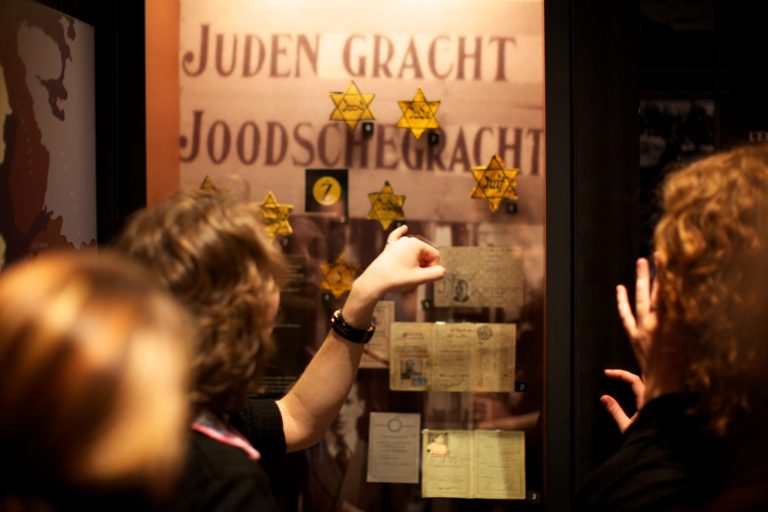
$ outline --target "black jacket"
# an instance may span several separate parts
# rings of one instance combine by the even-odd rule
[[[192,432],[183,478],[178,491],[178,509],[182,511],[211,511],[270,512],[278,510],[270,489],[269,478],[259,462],[250,459],[243,450],[217,441],[199,432]],[[231,419],[232,423],[264,457],[285,454],[286,445],[280,413],[274,401],[249,399],[242,411]]]

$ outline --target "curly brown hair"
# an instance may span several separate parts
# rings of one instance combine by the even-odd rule
[[[254,390],[273,348],[269,302],[274,286],[280,283],[284,270],[284,261],[281,254],[265,237],[256,204],[235,197],[224,191],[207,188],[180,193],[135,215],[115,242],[117,248],[147,265],[158,279],[186,306],[196,320],[198,333],[193,358],[193,386],[191,398],[194,411],[209,410],[224,417],[242,407],[246,395]]]
[[[661,190],[662,216],[655,229],[655,236],[660,332],[656,360],[677,360],[683,390],[699,396],[699,408],[717,432],[724,434],[737,417],[765,404],[766,394],[765,377],[768,362],[766,346],[768,331],[768,237],[768,148],[751,146],[737,149],[705,158],[669,175]]]

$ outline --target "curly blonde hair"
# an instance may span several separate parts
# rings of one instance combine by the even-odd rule
[[[768,147],[741,148],[705,158],[669,175],[662,188],[661,199],[663,214],[655,229],[655,236],[659,314],[661,328],[658,358],[677,360],[683,390],[698,395],[700,409],[716,431],[724,435],[736,417],[765,403],[766,392],[765,381],[768,360],[766,346],[768,331],[768,238]]]
[[[280,283],[284,269],[284,261],[279,251],[266,240],[256,204],[235,197],[221,190],[207,188],[181,193],[135,215],[118,238],[116,244],[119,249],[147,265],[154,274],[188,309],[196,320],[197,338],[193,358],[193,386],[191,397],[194,411],[207,410],[225,416],[240,409],[247,394],[253,391],[273,349],[269,303],[275,285]]]

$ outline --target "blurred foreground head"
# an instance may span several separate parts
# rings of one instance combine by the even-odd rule
[[[187,404],[188,331],[185,313],[134,264],[112,254],[87,255],[71,253],[49,254],[19,263],[0,274],[0,472],[0,507],[12,501],[44,501],[56,509],[76,509],[81,502],[93,504],[119,496],[115,510],[147,500],[151,503],[170,489],[182,461],[188,415]]]
[[[733,421],[753,412],[764,414],[768,395],[768,244],[768,147],[750,146],[714,155],[700,160],[669,176],[662,188],[662,214],[655,231],[660,336],[650,355],[649,366],[666,366],[668,373],[676,373],[683,390],[698,395],[701,409],[718,432],[725,433]]]
[[[167,288],[188,309],[195,321],[197,330],[193,358],[192,404],[196,413],[206,409],[223,417],[240,409],[247,394],[254,392],[273,345],[271,333],[279,297],[278,286],[282,278],[284,265],[281,253],[266,239],[257,204],[240,198],[229,192],[212,188],[203,188],[180,193],[135,215],[118,238],[116,248],[147,267],[158,282]]]

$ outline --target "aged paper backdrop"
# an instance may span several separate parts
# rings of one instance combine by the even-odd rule
[[[241,0],[211,3],[200,0],[181,0],[181,82],[182,186],[198,185],[206,174],[238,173],[253,183],[255,192],[270,187],[281,201],[302,206],[305,167],[350,167],[350,216],[365,217],[369,208],[367,193],[379,189],[388,179],[396,192],[415,198],[417,194],[429,193],[429,200],[412,200],[405,203],[408,219],[464,222],[496,219],[482,201],[469,201],[473,180],[468,168],[486,163],[497,151],[508,165],[520,168],[521,221],[541,222],[543,181],[543,49],[542,4],[537,1],[411,1],[307,2],[293,0],[252,2]],[[376,135],[361,149],[359,128],[350,142],[344,124],[327,121],[333,107],[328,92],[345,90],[349,81],[354,79],[362,92],[377,94],[371,106],[377,118]],[[396,100],[411,99],[420,86],[428,100],[442,100],[437,117],[443,128],[445,146],[430,160],[426,138],[416,141],[396,125],[401,113]]]

